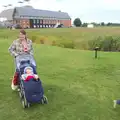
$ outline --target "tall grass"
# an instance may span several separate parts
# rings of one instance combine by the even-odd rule
[[[100,50],[107,51],[119,51],[120,47],[120,37],[119,32],[120,34],[120,29],[117,27],[112,28],[108,28],[102,27],[104,28],[91,28],[93,29],[85,28],[70,28],[52,29],[33,29],[27,30],[26,29],[28,38],[32,40],[34,42],[32,43],[41,44],[46,44],[51,45],[58,46],[66,48],[78,49],[87,50],[93,50],[96,46],[100,47]],[[8,39],[13,40],[17,38],[19,34],[19,30],[13,30],[1,29],[0,32],[0,38],[3,39]]]

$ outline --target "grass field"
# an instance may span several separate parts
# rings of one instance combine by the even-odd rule
[[[5,30],[0,30],[0,35],[9,35],[9,39],[4,39],[0,36],[0,81],[0,120],[43,120],[120,120],[120,108],[118,105],[117,109],[113,109],[113,99],[119,99],[120,97],[119,90],[120,92],[120,53],[104,52],[98,52],[99,59],[94,59],[94,52],[88,51],[65,49],[59,47],[46,45],[34,44],[35,58],[38,66],[37,70],[41,78],[45,92],[45,94],[48,98],[49,102],[48,105],[35,105],[30,108],[25,110],[23,109],[17,92],[13,92],[10,87],[11,82],[10,78],[12,77],[14,70],[14,65],[13,59],[8,52],[8,48],[12,41],[11,40],[16,36],[12,36],[18,32],[14,31],[7,32],[9,31]],[[54,36],[54,31],[56,37],[56,31],[57,31],[57,34],[63,30],[59,29],[58,30],[50,31],[52,36]],[[43,35],[46,34],[50,35],[49,30],[46,29],[46,33],[45,34],[45,30],[39,32]],[[114,34],[117,34],[118,31],[120,31],[119,28],[113,28]],[[104,30],[109,34],[113,32],[111,29],[105,28],[108,30]],[[104,33],[101,28],[97,30],[100,31]],[[114,29],[119,29],[115,31],[117,32],[115,33]],[[94,32],[91,31],[93,35],[94,37]],[[84,33],[89,35],[89,32]],[[84,30],[79,29],[83,32]],[[68,30],[70,33],[70,28]],[[38,32],[38,30],[34,32]]]
[[[120,35],[120,28],[118,27],[109,27],[101,28],[103,27],[99,27],[97,28],[91,28],[93,29],[89,28],[69,28],[59,29],[61,28],[55,29],[44,29],[36,30],[32,29],[28,30],[27,31],[29,37],[34,36],[38,36],[39,38],[44,37],[45,37],[46,40],[60,40],[58,39],[68,40],[81,41],[90,40],[96,37],[100,36],[109,35],[116,36]],[[0,38],[9,37],[11,39],[15,39],[17,36],[19,32],[19,30],[8,30],[4,29],[3,31],[1,28],[0,33]]]

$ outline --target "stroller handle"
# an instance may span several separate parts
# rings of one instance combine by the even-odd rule
[[[20,55],[15,58],[16,60],[16,64],[18,69],[19,67],[21,62],[24,61],[29,61],[31,65],[32,63],[35,67],[36,65],[36,63],[34,57],[30,54],[22,54],[24,55]]]

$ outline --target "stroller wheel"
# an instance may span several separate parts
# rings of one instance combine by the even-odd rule
[[[22,100],[22,104],[23,108],[26,108],[25,102],[23,98]]]
[[[31,107],[30,106],[30,103],[26,102],[23,98],[22,103],[22,105],[24,109],[27,108]]]
[[[43,100],[44,104],[47,104],[48,102],[48,100],[46,96],[43,96]]]
[[[42,99],[40,103],[43,104],[44,104],[44,100]]]
[[[27,107],[29,108],[30,107],[30,103],[27,103]]]
[[[20,98],[22,98],[22,94],[20,90],[19,93]]]
[[[23,108],[29,108],[30,107],[30,103],[27,102],[26,98],[22,98],[22,104]]]

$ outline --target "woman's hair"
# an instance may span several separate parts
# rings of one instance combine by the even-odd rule
[[[23,29],[21,29],[20,32],[21,33],[24,35],[26,35],[26,31]]]
[[[20,32],[21,33],[24,35],[25,35],[25,38],[27,41],[26,32],[24,29],[21,29]]]

